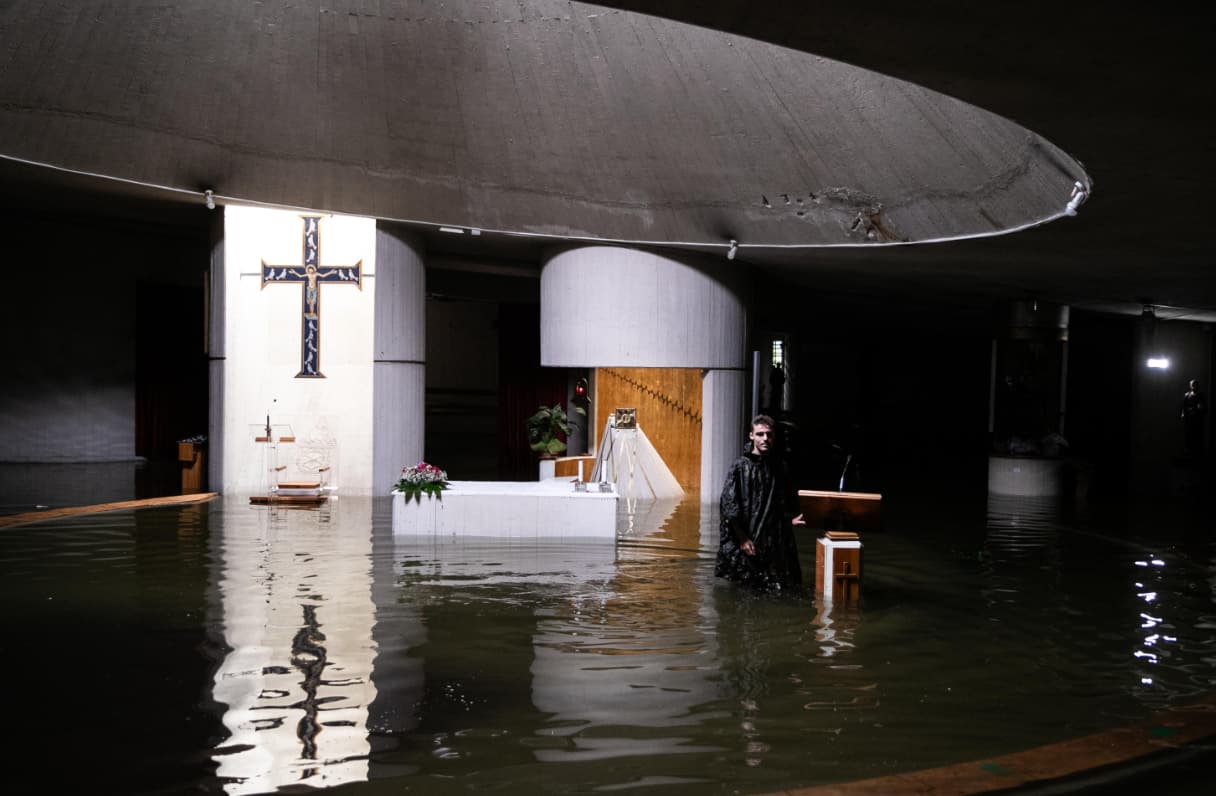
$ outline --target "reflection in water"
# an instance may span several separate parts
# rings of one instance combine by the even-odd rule
[[[1078,638],[1103,636],[1132,642],[1130,672],[1123,672],[1118,687],[1145,704],[1163,706],[1184,696],[1200,697],[1210,689],[1211,683],[1187,684],[1191,676],[1173,661],[1185,645],[1192,654],[1209,655],[1216,649],[1216,638],[1209,632],[1216,624],[1201,624],[1192,629],[1171,619],[1171,613],[1192,599],[1188,594],[1195,574],[1211,572],[1187,563],[1185,556],[1153,552],[1141,543],[1077,532],[1065,518],[1068,504],[1057,499],[989,495],[985,545],[987,577],[984,593],[995,616],[1004,616],[1016,606],[1022,621],[1058,622],[1060,618],[1079,619]],[[1078,602],[1076,595],[1095,593],[1093,584],[1074,584],[1069,580],[1090,580],[1100,583],[1097,600],[1107,603],[1105,608]],[[1063,644],[1046,640],[1035,650],[1047,667]],[[1106,627],[1082,617],[1104,617],[1112,606],[1122,614]],[[1072,553],[1080,562],[1066,562],[1065,542],[1080,548]]]
[[[712,566],[719,539],[718,505],[684,500],[668,512],[660,529],[621,541],[622,579],[628,575],[624,562],[630,560],[630,548],[636,544],[638,560],[644,560],[641,548],[653,562],[662,549],[670,557],[682,557],[701,570],[702,579],[689,579],[700,584],[701,656],[712,656],[712,665],[700,664],[706,673],[705,699],[716,694],[716,701],[698,705],[697,717],[726,720],[736,728],[735,736],[714,735],[716,741],[729,743],[718,754],[753,769],[789,766],[793,757],[807,755],[807,749],[773,748],[790,733],[837,738],[843,731],[841,711],[864,712],[877,707],[877,684],[861,665],[844,660],[853,648],[862,613],[857,605],[833,607],[830,603],[818,604],[810,597],[809,586],[799,594],[758,594],[742,586],[712,578]],[[691,587],[676,583],[672,593],[654,600],[659,607],[668,601],[683,605],[679,591]],[[799,553],[806,559],[813,555],[813,543]],[[689,625],[692,619],[675,616],[672,620]],[[804,571],[813,573],[813,567],[804,562]],[[800,704],[803,714],[790,713]]]
[[[1172,549],[1161,553],[1138,554],[1133,557],[1130,584],[1137,600],[1131,609],[1139,643],[1132,653],[1140,673],[1140,688],[1136,690],[1138,700],[1163,710],[1181,698],[1199,700],[1212,693],[1216,679],[1208,668],[1216,662],[1216,617],[1211,612],[1216,581],[1216,560],[1209,560],[1206,566],[1198,565]],[[1206,610],[1197,616],[1191,615],[1192,605],[1205,605]]]
[[[1010,496],[989,492],[987,505],[986,541],[985,548],[994,563],[1015,563],[1031,559],[1037,562],[1053,560],[1058,554],[1061,504],[1058,498],[1044,497]]]
[[[533,642],[532,699],[538,709],[550,715],[540,734],[568,739],[568,743],[536,751],[540,761],[581,761],[621,756],[686,753],[707,751],[670,729],[697,724],[722,714],[704,707],[721,696],[716,652],[712,632],[715,623],[703,588],[689,577],[693,569],[660,559],[622,561],[609,581],[593,595],[577,595],[539,620]]]
[[[290,515],[264,508],[227,506],[219,540],[226,552],[218,580],[224,638],[229,650],[214,676],[213,699],[226,706],[222,722],[232,735],[215,749],[214,758],[228,794],[262,793],[297,783],[321,788],[368,778],[367,712],[375,693],[370,676],[375,650],[370,640],[374,616],[369,571],[371,507],[366,501],[336,501],[332,513],[293,511]]]
[[[618,504],[618,537],[625,542],[637,542],[660,543],[671,540],[671,535],[666,533],[672,516],[685,501],[681,498],[667,498],[665,499],[635,500],[629,503],[622,501]],[[683,527],[678,523],[675,528]]]
[[[510,544],[472,540],[435,543],[402,540],[396,548],[401,599],[417,608],[412,620],[431,627],[424,649],[410,654],[426,655],[416,674],[426,680],[413,688],[429,694],[420,707],[440,710],[439,699],[461,693],[470,708],[485,712],[502,695],[482,696],[486,673],[468,669],[469,644],[455,615],[473,599],[487,612],[499,601],[523,608],[529,616],[527,656],[496,654],[495,677],[521,667],[530,681],[530,702],[536,711],[536,743],[525,748],[539,762],[580,762],[627,756],[706,752],[683,736],[648,731],[700,723],[719,714],[699,707],[720,697],[711,632],[713,623],[703,591],[690,577],[697,569],[697,557],[618,556],[618,546],[599,542]],[[453,737],[455,727],[448,727],[443,751],[451,760],[466,754],[462,736]],[[404,628],[406,615],[399,615],[393,632],[424,638],[422,630]],[[449,641],[435,638],[446,633],[452,628]]]
[[[848,652],[855,647],[854,637],[861,615],[856,605],[834,606],[831,601],[820,602],[812,623],[815,628],[815,638],[818,643],[818,654],[825,658],[833,658]]]
[[[1173,626],[1167,619],[1168,603],[1161,599],[1163,587],[1168,580],[1165,561],[1161,557],[1149,556],[1133,561],[1137,570],[1133,584],[1138,598],[1143,601],[1138,614],[1142,640],[1138,648],[1134,650],[1133,655],[1143,667],[1140,674],[1140,685],[1152,686],[1154,682],[1153,669],[1157,664],[1166,662],[1172,655],[1171,648],[1178,643],[1178,638],[1172,634]]]
[[[861,603],[824,610],[809,594],[759,595],[712,577],[717,518],[695,502],[660,509],[619,544],[522,541],[405,543],[391,536],[389,500],[341,499],[326,525],[317,511],[269,512],[234,503],[77,520],[0,534],[1,585],[13,628],[4,647],[21,687],[20,737],[61,739],[59,754],[96,765],[119,762],[124,793],[273,792],[338,784],[349,794],[575,793],[659,786],[668,794],[767,793],[990,757],[1129,723],[1211,693],[1216,661],[1215,570],[1210,545],[1193,557],[1157,537],[1146,545],[1042,516],[1034,544],[1014,544],[1012,523],[989,529],[981,514],[950,528],[935,511],[914,525],[893,513],[891,525],[867,537],[866,588]],[[79,705],[81,677],[131,699],[138,709],[93,715]],[[115,650],[90,658],[82,676],[81,649]],[[802,550],[807,572],[814,547]]]
[[[720,659],[735,721],[737,752],[743,765],[756,770],[778,769],[792,765],[813,770],[817,766],[832,766],[839,755],[849,754],[855,731],[874,722],[880,703],[880,671],[852,658],[862,610],[854,606],[818,608],[809,597],[784,594],[755,594],[735,584],[721,583],[715,591]],[[801,746],[791,747],[786,741],[791,732],[803,739]],[[794,763],[797,754],[809,762]]]

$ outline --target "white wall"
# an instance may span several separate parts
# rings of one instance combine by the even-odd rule
[[[281,476],[286,480],[308,479],[320,464],[330,466],[330,480],[344,494],[371,494],[376,492],[372,472],[373,320],[374,316],[375,222],[366,218],[231,206],[224,208],[225,356],[223,363],[223,492],[255,494],[266,489],[268,468],[275,462],[288,466]],[[262,284],[261,263],[302,266],[304,215],[321,215],[319,267],[362,265],[362,285],[328,284],[321,286],[320,371],[326,378],[296,378],[301,371],[301,320],[303,287],[298,284]],[[272,426],[289,425],[297,442],[278,446],[273,460],[264,455],[266,446],[255,442],[269,415]]]

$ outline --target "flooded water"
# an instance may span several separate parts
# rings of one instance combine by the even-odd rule
[[[1147,522],[1069,516],[1051,504],[983,496],[969,504],[890,509],[883,530],[863,536],[862,602],[855,606],[820,605],[811,595],[758,596],[712,576],[717,510],[692,503],[639,505],[618,543],[469,540],[437,543],[393,539],[389,498],[340,498],[319,511],[267,510],[232,499],[196,506],[104,514],[0,530],[7,730],[11,766],[32,775],[36,791],[253,794],[335,787],[335,793],[760,793],[885,775],[995,756],[1130,723],[1174,704],[1190,704],[1212,693],[1216,675],[1216,546]],[[814,573],[814,539],[800,540],[804,573]]]

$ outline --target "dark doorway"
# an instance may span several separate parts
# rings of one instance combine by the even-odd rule
[[[177,460],[178,440],[205,436],[208,428],[208,363],[204,348],[204,304],[202,287],[138,282],[136,303],[136,390],[135,453],[147,461],[137,476],[137,492],[141,498],[180,492],[180,467]]]

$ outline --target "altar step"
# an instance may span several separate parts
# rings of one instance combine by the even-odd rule
[[[250,496],[251,505],[279,505],[289,507],[317,507],[327,502],[328,495],[320,495],[290,495],[286,496],[274,495]]]
[[[318,506],[326,502],[329,495],[320,482],[282,482],[270,495],[258,495],[250,497],[250,503],[254,505],[278,505],[304,507]]]

